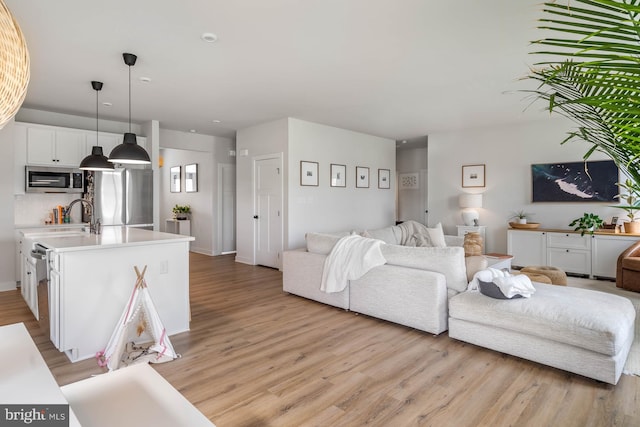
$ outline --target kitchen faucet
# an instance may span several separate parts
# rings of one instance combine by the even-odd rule
[[[90,224],[89,223],[90,230],[90,234],[100,234],[101,229],[100,225],[100,219],[96,220],[94,216],[94,207],[93,203],[88,200],[81,198],[72,201],[65,209],[66,215],[70,215],[71,209],[75,204],[81,202],[85,203],[89,206],[90,210],[89,216]]]

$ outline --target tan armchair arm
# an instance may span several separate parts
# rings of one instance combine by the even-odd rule
[[[616,283],[617,287],[622,287],[622,281],[623,273],[622,262],[624,258],[632,257],[636,257],[640,256],[640,241],[633,244],[620,254],[617,261],[616,272]]]

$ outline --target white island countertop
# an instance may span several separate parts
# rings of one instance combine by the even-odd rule
[[[90,234],[86,232],[51,232],[54,230],[28,229],[20,230],[24,237],[30,238],[55,252],[68,252],[72,251],[102,249],[126,246],[138,246],[154,244],[172,243],[194,241],[195,237],[154,231],[130,227],[110,226],[104,226],[100,234]]]

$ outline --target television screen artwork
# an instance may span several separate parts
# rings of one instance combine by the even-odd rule
[[[532,165],[533,202],[615,202],[619,190],[617,185],[619,173],[617,167],[612,160],[603,161],[572,162],[562,163],[538,164]]]

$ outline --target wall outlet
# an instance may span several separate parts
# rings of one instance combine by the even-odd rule
[[[167,274],[168,272],[168,260],[165,260],[160,262],[160,274]]]

